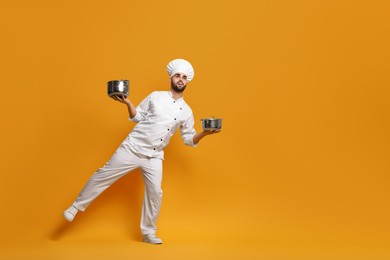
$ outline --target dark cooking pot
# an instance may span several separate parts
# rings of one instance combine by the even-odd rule
[[[129,80],[113,80],[107,82],[107,90],[108,96],[112,97],[113,96],[123,96],[127,98],[129,94]]]
[[[204,130],[208,131],[213,130],[217,130],[221,129],[222,125],[222,118],[215,118],[211,117],[213,118],[207,118],[201,119],[202,123],[202,126]]]

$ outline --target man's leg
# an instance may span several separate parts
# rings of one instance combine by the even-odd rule
[[[68,221],[72,221],[78,210],[85,211],[87,207],[91,204],[93,200],[97,197],[106,189],[116,181],[123,176],[129,172],[139,167],[140,159],[136,156],[127,148],[121,145],[116,151],[109,161],[101,168],[96,171],[91,177],[73,204],[68,210],[64,212],[64,216]]]
[[[144,181],[145,187],[144,199],[143,203],[141,221],[141,229],[143,236],[144,241],[149,243],[160,244],[162,243],[161,239],[157,238],[155,235],[157,229],[156,225],[157,219],[159,215],[161,205],[162,195],[161,182],[162,184],[162,160],[153,158],[151,159],[146,159],[142,165],[142,173]]]

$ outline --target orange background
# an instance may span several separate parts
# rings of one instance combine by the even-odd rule
[[[1,44],[1,106],[0,259],[180,259],[390,259],[389,120],[390,1],[267,1],[263,0],[223,1],[26,1],[2,1],[0,12]],[[62,219],[62,213],[73,201],[92,173],[106,162],[135,124],[129,121],[125,106],[106,97],[106,81],[114,79],[129,79],[131,83],[131,100],[137,105],[150,91],[170,89],[165,65],[174,58],[187,58],[195,67],[195,77],[185,92],[185,98],[194,111],[197,131],[201,130],[200,119],[212,115],[223,118],[223,133],[207,137],[194,149],[183,145],[178,133],[172,139],[164,162],[163,201],[158,233],[166,241],[162,247],[154,247],[140,242],[139,223],[143,186],[139,171],[128,175],[113,185],[71,224]]]

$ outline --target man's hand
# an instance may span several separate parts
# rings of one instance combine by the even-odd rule
[[[210,135],[215,134],[221,132],[221,129],[217,129],[219,130],[206,130],[202,131],[206,134],[204,135]]]
[[[130,105],[131,102],[126,97],[122,95],[113,95],[115,96],[110,96],[115,100],[125,104]]]
[[[205,136],[215,134],[221,132],[221,129],[217,130],[207,130],[207,131],[205,130],[194,135],[193,140],[194,144],[200,143],[198,142],[203,139]]]

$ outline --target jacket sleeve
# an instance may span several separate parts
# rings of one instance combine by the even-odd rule
[[[128,118],[131,120],[129,121],[137,122],[141,121],[147,114],[150,108],[150,104],[153,94],[154,93],[150,93],[136,108],[137,112],[135,116],[132,118]]]
[[[186,120],[180,127],[180,134],[182,139],[185,144],[189,146],[196,147],[197,145],[193,143],[193,138],[196,133],[196,131],[194,128],[194,118],[192,112],[191,114]]]

